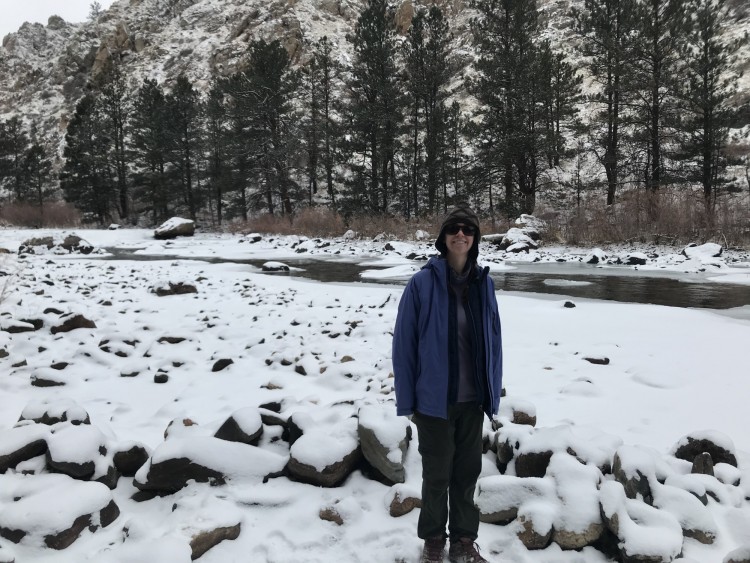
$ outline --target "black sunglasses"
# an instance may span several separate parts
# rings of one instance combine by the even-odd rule
[[[446,227],[445,230],[446,234],[451,235],[456,235],[461,230],[465,236],[474,236],[476,233],[476,228],[472,226],[468,225],[453,224]]]

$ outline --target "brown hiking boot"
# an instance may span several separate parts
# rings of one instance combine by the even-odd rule
[[[445,554],[445,545],[446,541],[443,535],[425,539],[422,555],[419,563],[443,563]]]
[[[449,550],[449,559],[450,563],[488,563],[488,561],[479,554],[478,547],[471,538],[460,538],[459,540],[451,542]]]

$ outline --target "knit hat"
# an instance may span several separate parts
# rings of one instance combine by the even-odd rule
[[[435,244],[436,249],[445,257],[447,254],[447,247],[445,241],[445,229],[450,225],[460,223],[473,226],[476,230],[474,237],[473,243],[468,256],[471,261],[476,262],[478,255],[478,249],[480,236],[479,223],[478,217],[467,204],[459,204],[448,213],[442,222],[441,229]]]

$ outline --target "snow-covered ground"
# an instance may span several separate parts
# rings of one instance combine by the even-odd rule
[[[121,512],[112,523],[82,536],[63,551],[44,547],[44,538],[80,505],[101,506],[108,489],[47,472],[44,456],[35,457],[0,475],[0,529],[25,526],[29,532],[18,544],[0,536],[0,562],[190,561],[190,540],[197,532],[242,524],[238,538],[219,543],[199,559],[206,562],[416,562],[422,545],[416,536],[417,509],[396,519],[388,514],[394,494],[420,494],[420,464],[415,439],[404,456],[405,484],[390,487],[355,471],[339,488],[313,487],[282,476],[261,481],[291,450],[277,426],[266,426],[255,455],[209,440],[231,413],[276,402],[282,419],[294,413],[308,439],[297,447],[307,459],[322,462],[351,438],[350,419],[365,405],[394,412],[390,359],[391,333],[402,286],[370,283],[325,283],[264,273],[244,264],[211,264],[191,260],[103,261],[82,255],[0,256],[0,396],[0,462],[20,433],[9,433],[22,415],[55,403],[89,414],[92,428],[84,433],[66,422],[50,435],[30,424],[24,431],[46,439],[54,456],[79,462],[96,455],[98,445],[118,452],[137,442],[153,453],[150,464],[170,454],[209,458],[228,478],[225,485],[193,483],[173,494],[137,503],[133,478],[121,477],[111,495]],[[685,434],[709,436],[735,451],[739,469],[717,463],[714,495],[698,511],[716,537],[710,546],[689,538],[679,545],[687,562],[720,563],[730,551],[750,544],[750,441],[747,399],[750,395],[750,322],[711,311],[574,299],[575,308],[563,307],[565,300],[498,293],[504,335],[506,396],[501,408],[506,431],[514,408],[537,413],[535,437],[556,452],[545,480],[556,494],[539,493],[535,510],[555,522],[565,520],[567,500],[585,498],[659,529],[659,520],[624,503],[609,476],[599,491],[585,479],[565,487],[567,445],[588,443],[600,455],[617,452],[631,460],[646,456],[666,483],[685,481],[691,468],[670,455]],[[301,255],[387,267],[369,275],[402,279],[420,266],[405,257],[433,253],[431,243],[344,240],[322,241],[301,238],[203,234],[171,241],[155,241],[151,230],[78,231],[93,246],[137,249],[140,254],[284,261]],[[543,550],[527,550],[516,537],[517,523],[505,526],[482,523],[478,543],[490,561],[585,563],[609,560],[597,550],[563,551],[555,543]],[[674,249],[604,250],[608,256],[637,250],[650,257],[645,269],[701,274],[709,278],[750,284],[750,271],[741,253],[687,258]],[[517,259],[545,261],[584,259],[593,249],[536,250]],[[58,232],[0,230],[0,246],[15,252],[24,239]],[[482,469],[486,490],[505,485],[490,450]],[[66,313],[80,314],[96,325],[67,332],[54,331]],[[493,269],[510,268],[505,255],[483,244],[482,255]],[[197,292],[158,297],[156,288],[193,284]],[[4,330],[31,320],[44,321],[40,330],[12,334]],[[341,516],[342,526],[319,517],[328,507]],[[65,385],[38,387],[30,383],[41,378]],[[665,523],[664,544],[675,543]],[[220,359],[233,362],[212,372]]]

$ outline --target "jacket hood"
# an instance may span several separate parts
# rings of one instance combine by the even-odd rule
[[[475,263],[477,262],[479,249],[479,240],[481,236],[478,217],[468,205],[464,204],[459,204],[446,215],[441,225],[440,232],[435,243],[435,246],[442,256],[447,256],[448,250],[445,241],[445,230],[449,225],[460,223],[473,226],[476,230],[473,242],[468,254],[469,260]]]

